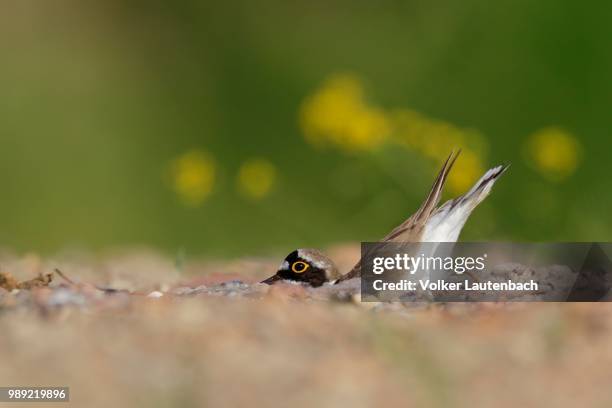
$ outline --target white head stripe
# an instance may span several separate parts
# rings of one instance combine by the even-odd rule
[[[328,267],[327,263],[321,260],[314,259],[306,252],[301,249],[298,249],[298,257],[299,257],[309,262],[316,267],[320,269],[324,269]]]

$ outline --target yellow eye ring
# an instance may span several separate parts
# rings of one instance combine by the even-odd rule
[[[291,270],[295,273],[302,273],[308,270],[309,266],[307,263],[300,261],[295,261],[291,266]]]

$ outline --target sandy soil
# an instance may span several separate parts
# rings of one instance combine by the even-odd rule
[[[291,284],[271,287],[254,283],[270,274],[281,259],[243,259],[229,262],[191,261],[177,268],[172,259],[149,251],[135,250],[94,257],[81,254],[66,254],[45,260],[33,255],[0,254],[0,270],[23,282],[58,268],[75,283],[71,284],[55,274],[50,285],[9,291],[0,288],[0,385],[70,386],[72,407],[232,406],[338,406],[471,407],[612,406],[612,304],[395,304],[379,307],[318,293]],[[330,249],[330,255],[343,267],[350,265],[357,253],[354,246]],[[110,294],[93,287],[123,289]],[[147,297],[153,291],[164,293],[161,297]],[[240,279],[243,283],[220,283]]]

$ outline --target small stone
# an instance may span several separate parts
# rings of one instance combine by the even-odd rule
[[[180,287],[178,287],[173,289],[172,292],[172,294],[179,296],[184,296],[192,294],[196,289],[190,287],[184,286]]]
[[[47,305],[51,307],[58,307],[70,305],[80,306],[84,306],[86,304],[86,300],[84,296],[79,293],[66,288],[59,288],[52,291],[47,300]]]

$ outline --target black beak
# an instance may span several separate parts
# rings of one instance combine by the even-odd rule
[[[266,284],[271,285],[280,280],[282,280],[282,278],[277,274],[274,275],[260,282]]]

